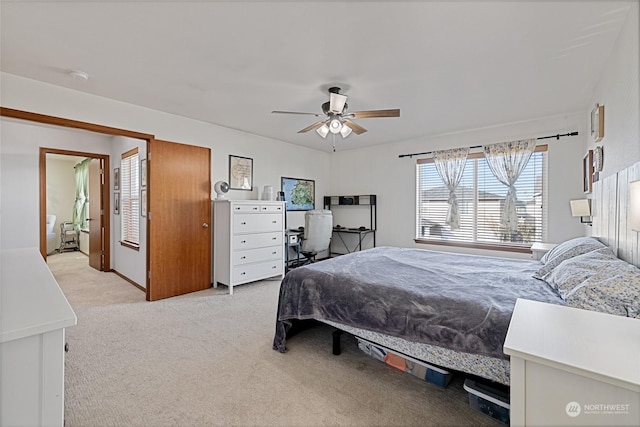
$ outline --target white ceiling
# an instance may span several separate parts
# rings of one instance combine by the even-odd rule
[[[284,141],[330,151],[331,137],[324,141],[314,131],[302,135],[296,132],[317,120],[314,116],[270,114],[272,110],[320,112],[322,103],[328,100],[327,88],[337,84],[348,97],[349,111],[400,108],[402,117],[355,120],[370,131],[335,141],[338,150],[355,148],[584,110],[630,8],[631,1],[536,1],[313,2],[237,1],[154,2],[4,1],[0,3],[1,71]],[[82,70],[91,76],[87,82],[70,79],[68,70]]]

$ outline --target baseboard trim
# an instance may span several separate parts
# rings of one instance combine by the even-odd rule
[[[135,287],[142,291],[146,293],[146,289],[142,286],[117,271],[112,269],[111,272],[112,272]]]

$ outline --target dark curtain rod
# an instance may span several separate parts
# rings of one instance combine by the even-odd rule
[[[558,140],[562,137],[569,136],[576,136],[578,135],[578,131],[568,133],[552,135],[536,138],[538,140],[546,139],[555,138]],[[412,158],[414,156],[433,154],[434,151],[429,151],[427,152],[416,153],[408,154],[403,154],[398,156],[399,158],[408,157]],[[482,146],[472,146],[471,149],[480,148],[482,148]]]

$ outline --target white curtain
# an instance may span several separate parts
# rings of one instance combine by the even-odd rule
[[[503,184],[508,186],[505,203],[502,212],[502,221],[506,231],[511,232],[515,232],[518,226],[516,206],[517,197],[515,183],[526,166],[536,146],[536,139],[529,139],[495,144],[484,146],[484,153],[489,167],[494,176]]]
[[[72,221],[76,230],[85,229],[87,226],[89,196],[88,179],[89,172],[88,171],[91,159],[86,159],[75,166],[76,195],[72,215]]]
[[[456,149],[434,151],[433,156],[435,167],[439,175],[449,190],[448,207],[447,217],[445,222],[453,230],[459,229],[460,223],[460,218],[457,199],[455,192],[463,174],[467,158],[469,152],[469,148],[460,148]]]

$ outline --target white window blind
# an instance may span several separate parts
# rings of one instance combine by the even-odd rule
[[[501,215],[508,188],[497,180],[492,174],[482,153],[470,154],[466,162],[464,173],[456,192],[458,200],[460,216],[460,229],[453,230],[445,223],[448,207],[449,191],[438,174],[432,159],[420,159],[417,164],[416,179],[416,239],[436,242],[467,243],[472,244],[528,247],[534,242],[542,242],[546,237],[546,217],[545,210],[547,185],[546,181],[547,165],[547,155],[545,145],[536,148],[523,172],[516,183],[518,226],[516,232],[507,232],[502,224]]]
[[[120,206],[121,214],[121,241],[139,246],[139,223],[140,211],[139,188],[139,163],[138,148],[126,152],[122,155],[120,176],[121,180],[120,186],[121,186]]]

